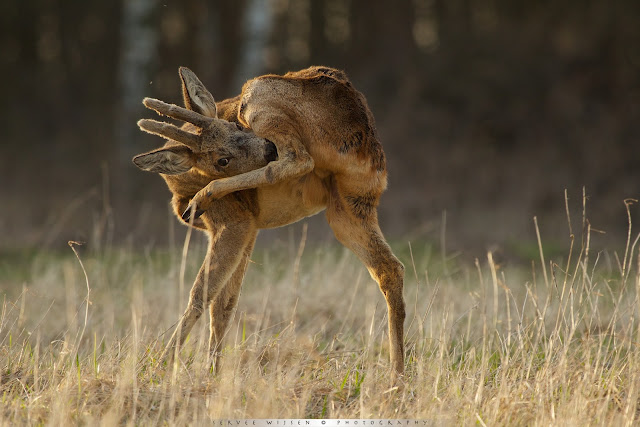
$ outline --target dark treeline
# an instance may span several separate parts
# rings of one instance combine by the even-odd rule
[[[354,84],[369,98],[389,160],[391,182],[381,208],[382,225],[394,235],[431,233],[446,209],[453,237],[503,240],[529,224],[532,215],[564,216],[563,190],[567,189],[577,207],[583,184],[591,198],[594,217],[605,227],[625,229],[623,198],[640,198],[640,16],[640,2],[633,0],[544,0],[533,2],[498,0],[408,0],[386,1],[352,0],[243,0],[225,1],[125,0],[121,1],[33,0],[0,3],[0,38],[2,142],[0,146],[0,246],[57,245],[71,238],[121,239],[136,233],[163,241],[169,219],[165,208],[168,195],[159,179],[139,172],[130,163],[131,156],[161,142],[137,132],[136,119],[152,115],[141,107],[142,96],[180,102],[177,68],[181,65],[192,67],[218,99],[237,94],[245,80],[260,73],[281,73],[319,63],[347,70]]]

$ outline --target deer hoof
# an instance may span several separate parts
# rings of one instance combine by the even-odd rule
[[[190,221],[191,217],[192,208],[188,207],[183,213],[181,217],[183,221],[187,222],[188,223]],[[198,219],[205,211],[206,210],[196,209],[195,211],[194,220]]]

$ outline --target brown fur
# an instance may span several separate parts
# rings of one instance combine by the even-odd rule
[[[211,330],[210,351],[215,356],[237,300],[243,275],[259,229],[283,226],[326,209],[326,217],[338,240],[353,251],[364,263],[384,294],[388,306],[391,361],[394,374],[401,375],[404,367],[403,324],[405,316],[403,296],[404,267],[393,254],[378,225],[377,210],[379,199],[387,184],[386,161],[377,133],[374,120],[363,95],[352,87],[344,72],[326,67],[313,67],[284,75],[266,75],[250,80],[244,85],[241,95],[217,104],[217,117],[240,123],[254,132],[256,136],[272,141],[277,146],[278,159],[256,169],[232,176],[207,181],[205,177],[191,171],[182,175],[164,176],[172,192],[174,209],[186,222],[194,206],[203,214],[195,225],[207,232],[211,238],[208,253],[192,289],[189,304],[167,348],[169,352],[180,345],[207,305],[211,311]],[[190,92],[185,88],[185,104],[188,108],[195,103],[189,99]]]

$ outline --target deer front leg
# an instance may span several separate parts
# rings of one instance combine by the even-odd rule
[[[191,290],[188,305],[184,313],[180,319],[174,332],[161,356],[160,360],[166,359],[171,360],[176,353],[203,312],[204,308],[208,306],[213,299],[217,297],[230,278],[232,274],[237,268],[248,244],[251,236],[255,236],[255,228],[247,221],[233,224],[226,224],[222,226],[211,236],[207,254]]]
[[[278,160],[271,162],[266,166],[252,171],[227,178],[223,178],[212,181],[195,195],[181,217],[185,221],[189,221],[193,211],[196,219],[210,207],[213,202],[233,192],[273,184],[303,175],[313,170],[314,162],[312,158],[298,138],[282,134],[272,139],[278,150]]]
[[[243,280],[247,267],[248,262],[254,246],[256,235],[254,234],[246,247],[238,266],[221,293],[214,299],[210,305],[210,329],[209,350],[211,358],[211,362],[214,372],[219,372],[220,352],[222,341],[227,331],[230,320],[237,304],[240,291]]]

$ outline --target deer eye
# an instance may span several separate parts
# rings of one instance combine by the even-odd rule
[[[224,167],[226,167],[229,163],[230,159],[228,158],[220,158],[217,162],[219,166]]]
[[[240,123],[236,122],[235,123],[235,124],[238,130],[243,131],[244,129],[244,128]]]

